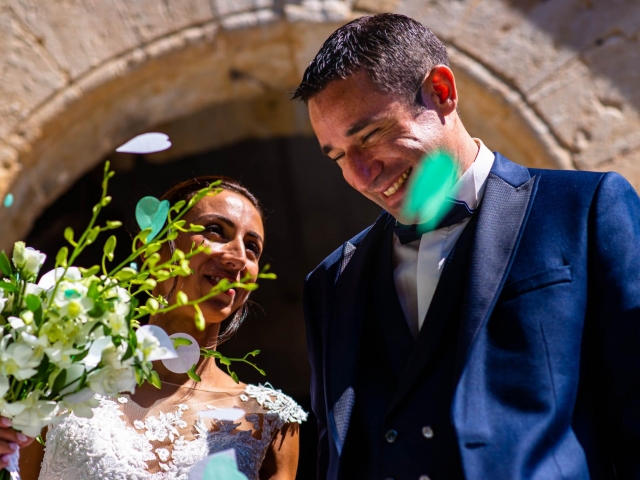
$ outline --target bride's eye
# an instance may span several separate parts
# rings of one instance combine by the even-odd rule
[[[245,249],[248,251],[252,252],[256,258],[259,258],[261,253],[261,249],[259,245],[254,242],[248,242],[246,243],[245,244]]]
[[[219,236],[224,236],[224,232],[222,226],[218,224],[210,224],[205,227],[205,232],[209,234],[215,234]]]

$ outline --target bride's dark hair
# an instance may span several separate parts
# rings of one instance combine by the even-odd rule
[[[179,183],[172,187],[162,195],[161,200],[167,200],[172,205],[181,200],[189,201],[200,189],[207,188],[211,184],[218,181],[221,183],[215,188],[231,191],[245,197],[257,210],[263,222],[265,221],[264,211],[260,202],[247,188],[238,181],[229,177],[213,175],[196,177]],[[232,337],[237,331],[248,314],[248,302],[245,302],[237,311],[232,314],[230,323],[218,337],[217,345],[219,345]],[[177,286],[177,277],[176,277],[168,296],[173,295]],[[175,249],[174,241],[168,242],[171,254],[172,256]]]

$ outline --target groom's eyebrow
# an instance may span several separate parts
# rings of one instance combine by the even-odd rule
[[[345,133],[345,137],[350,137],[356,134],[365,128],[376,120],[372,118],[366,118],[358,121],[349,128]],[[331,145],[326,145],[321,147],[322,153],[327,156],[333,148]]]
[[[353,125],[346,131],[345,135],[346,137],[350,137],[356,134],[365,128],[370,124],[372,123],[373,119],[371,118],[366,118],[361,120],[360,120]]]

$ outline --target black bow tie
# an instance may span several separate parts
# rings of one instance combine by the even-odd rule
[[[442,218],[435,228],[429,228],[425,226],[428,224],[419,224],[405,225],[397,222],[394,231],[401,244],[409,243],[421,238],[422,234],[430,230],[435,230],[454,225],[463,221],[472,216],[475,210],[470,208],[464,201],[451,199],[447,199],[447,203],[451,205],[446,215]]]

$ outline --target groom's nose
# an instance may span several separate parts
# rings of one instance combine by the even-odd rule
[[[370,191],[375,185],[375,181],[383,170],[383,163],[374,157],[373,153],[358,147],[348,149],[345,160],[341,166],[344,178],[352,187],[361,192]]]

